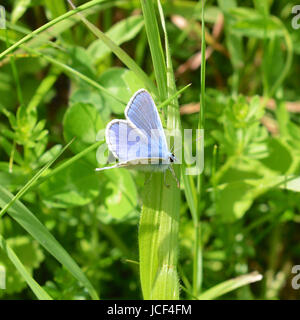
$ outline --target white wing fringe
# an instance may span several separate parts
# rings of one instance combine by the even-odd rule
[[[118,164],[115,165],[106,167],[98,168],[96,168],[95,171],[99,171],[111,169],[115,168],[119,168],[121,166]]]

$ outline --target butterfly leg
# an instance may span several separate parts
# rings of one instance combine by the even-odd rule
[[[169,189],[170,185],[166,183],[166,173],[168,172],[164,171],[164,184],[167,189],[168,187]]]
[[[146,181],[145,179],[144,186],[149,183],[152,178],[152,174],[154,173],[151,172],[149,177]]]
[[[171,172],[177,183],[177,187],[180,188],[180,182],[179,182],[174,170],[172,166],[170,164],[169,169]]]

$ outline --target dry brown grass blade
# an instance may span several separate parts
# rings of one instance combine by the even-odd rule
[[[274,119],[268,116],[263,116],[260,121],[267,129],[272,135],[277,135],[279,134],[279,130],[277,121]]]
[[[198,103],[191,103],[183,105],[180,108],[180,114],[182,115],[195,113],[199,112],[200,108],[200,104]],[[300,101],[296,101],[292,102],[290,101],[285,102],[286,105],[286,109],[290,112],[295,113],[300,113]],[[276,108],[276,103],[274,99],[269,99],[266,104],[266,107],[270,110],[275,110]]]
[[[212,31],[212,36],[209,32],[205,31],[206,37],[206,41],[208,45],[205,55],[206,59],[210,57],[215,50],[221,52],[228,57],[228,53],[224,46],[219,43],[218,40],[223,30],[224,24],[224,18],[223,14],[219,14],[215,23]],[[195,70],[199,68],[201,64],[201,50],[195,54],[191,57],[184,63],[179,66],[176,72],[177,76],[182,74],[188,70]],[[189,28],[189,22],[181,16],[175,15],[171,17],[171,21],[180,29],[183,30]],[[189,32],[189,36],[198,40],[199,31],[201,35],[201,25],[197,25],[198,31],[196,34],[192,30]]]

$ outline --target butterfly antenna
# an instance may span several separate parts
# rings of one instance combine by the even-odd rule
[[[164,171],[164,184],[167,189],[168,187],[169,189],[170,185],[166,183],[166,171]]]

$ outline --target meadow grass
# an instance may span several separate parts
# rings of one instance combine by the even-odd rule
[[[13,6],[8,30],[0,31],[2,43],[0,77],[7,77],[16,89],[15,99],[11,106],[8,94],[0,102],[1,117],[0,209],[0,262],[5,261],[9,273],[16,271],[21,280],[12,284],[12,295],[24,291],[23,280],[38,299],[88,298],[115,297],[120,286],[123,296],[148,299],[216,299],[224,295],[237,298],[279,298],[285,282],[278,282],[278,273],[289,279],[288,271],[298,254],[294,225],[299,223],[298,205],[299,179],[299,118],[297,112],[291,114],[286,107],[286,95],[297,100],[297,79],[287,79],[299,50],[297,37],[281,19],[271,14],[271,8],[266,1],[254,1],[252,8],[239,6],[237,1],[177,1],[174,5],[164,1],[116,1],[94,0],[75,7],[68,8],[65,1],[59,0],[56,7],[50,0],[44,5],[51,20],[32,31],[18,21],[28,8],[18,17],[18,10]],[[187,164],[174,165],[175,174],[182,183],[179,189],[169,171],[165,183],[163,173],[154,173],[149,183],[143,185],[144,177],[136,173],[130,174],[123,170],[96,174],[96,149],[104,145],[104,140],[96,142],[97,130],[104,129],[111,116],[121,117],[129,98],[128,92],[134,92],[143,86],[154,97],[165,128],[182,130],[188,126],[205,131],[205,171],[196,176],[186,175]],[[39,257],[31,266],[17,248],[19,236],[25,236],[29,243],[33,239],[59,262],[59,266],[44,257],[44,265],[40,267]],[[51,104],[51,94],[59,90],[54,85],[65,76],[68,80],[68,110],[63,106],[47,114],[46,106]],[[38,61],[39,65],[31,67],[33,75],[44,69],[41,82],[26,91],[24,81],[24,71],[18,60],[24,58]],[[185,45],[187,52],[200,51],[201,62],[194,73],[193,62],[189,62],[187,72],[180,75],[179,61],[190,61],[183,49]],[[220,14],[224,19],[224,41],[210,35],[210,28],[223,27],[216,18]],[[128,15],[134,11],[142,19],[134,21],[137,32],[126,29]],[[180,114],[180,98],[187,103],[192,101],[194,110],[186,115]],[[32,270],[44,268],[48,281],[34,279]],[[262,280],[262,272],[265,276],[264,284],[253,293],[249,284]],[[280,247],[293,247],[280,262],[276,257],[283,254]],[[113,23],[114,9],[119,13],[124,24]],[[30,243],[27,254],[43,254]],[[264,238],[270,251],[266,258],[262,256]],[[259,61],[261,77],[257,78],[257,67],[252,65],[251,60]],[[269,107],[271,97],[276,103],[275,111]],[[198,139],[195,145],[201,150],[204,140]],[[125,280],[120,271],[120,263],[129,280]],[[103,20],[100,28],[96,13],[100,13]],[[212,50],[217,52],[211,59],[205,55]],[[292,235],[285,240],[284,235],[289,229]],[[284,87],[284,80],[289,84],[289,91]],[[13,91],[3,85],[0,90]],[[216,82],[221,90],[212,89]],[[90,61],[91,53],[99,55]]]

